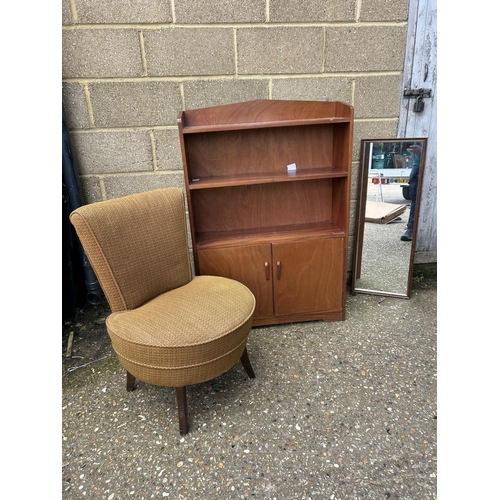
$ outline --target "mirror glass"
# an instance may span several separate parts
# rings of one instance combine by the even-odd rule
[[[362,140],[361,145],[358,207],[356,219],[356,236],[352,266],[352,294],[364,293],[405,298],[410,298],[413,267],[413,258],[416,241],[421,184],[425,163],[426,139],[421,138],[413,139],[398,139]]]

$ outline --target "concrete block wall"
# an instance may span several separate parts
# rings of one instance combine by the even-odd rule
[[[360,138],[396,137],[407,30],[408,0],[198,0],[62,0],[62,95],[75,161],[81,182],[84,202],[89,203],[165,186],[184,186],[176,118],[180,110],[258,99],[339,100],[355,107],[353,161],[352,209],[355,205]]]

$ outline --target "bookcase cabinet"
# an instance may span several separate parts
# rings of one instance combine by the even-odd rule
[[[178,121],[196,274],[210,274],[233,278],[245,284],[254,294],[257,302],[253,326],[320,319],[327,321],[344,320],[349,213],[353,115],[353,108],[341,102],[258,100],[208,108],[182,111],[179,115]]]

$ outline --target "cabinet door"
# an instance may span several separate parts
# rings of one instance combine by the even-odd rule
[[[329,238],[286,243],[272,244],[274,285],[275,316],[312,312],[332,311],[343,307],[344,273],[343,238]]]
[[[268,243],[262,245],[227,247],[200,249],[197,253],[200,274],[222,276],[236,280],[247,286],[252,292],[256,299],[256,306],[253,318],[262,318],[272,316],[273,312],[271,247]]]

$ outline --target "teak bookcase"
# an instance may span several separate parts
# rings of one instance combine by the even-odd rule
[[[219,275],[235,279],[245,284],[257,297],[253,326],[312,320],[337,321],[345,319],[345,301],[352,149],[353,107],[340,102],[257,100],[202,109],[187,110],[179,114],[178,123],[183,161],[196,274]]]

